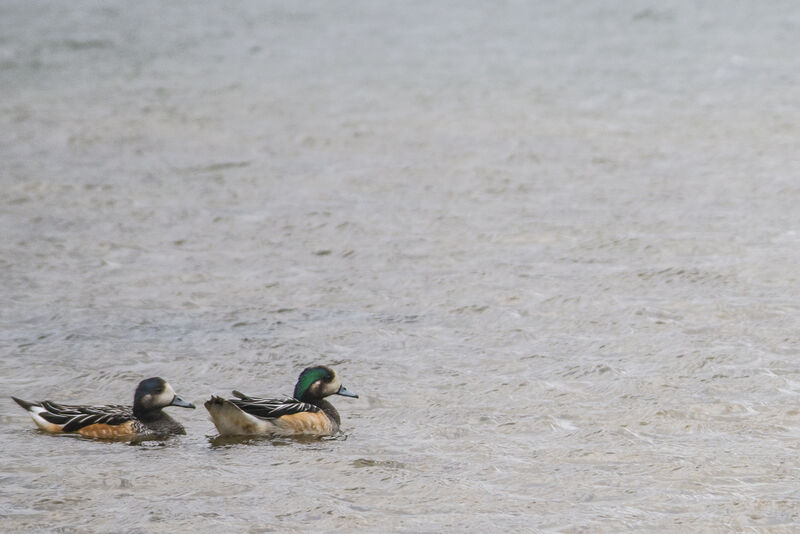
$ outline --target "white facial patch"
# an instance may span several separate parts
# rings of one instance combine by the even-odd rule
[[[323,396],[332,395],[338,392],[341,387],[341,382],[335,372],[332,379],[329,383],[324,384],[323,392]]]
[[[153,405],[161,407],[167,406],[171,404],[176,394],[174,390],[169,383],[165,383],[164,391],[155,396],[153,400]]]

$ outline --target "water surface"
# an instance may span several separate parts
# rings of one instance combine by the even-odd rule
[[[786,533],[798,528],[800,265],[800,95],[799,14],[793,2],[661,2],[405,2],[390,6],[366,2],[140,2],[136,4],[7,2],[0,9],[0,387],[1,517],[5,532],[158,532],[493,531],[576,532],[745,530]],[[164,375],[181,396],[199,405],[213,393],[285,394],[303,366],[331,364],[360,399],[333,399],[343,418],[343,436],[328,440],[219,440],[203,410],[170,410],[187,426],[187,436],[133,445],[41,434],[8,396],[91,402],[127,402],[142,377]]]

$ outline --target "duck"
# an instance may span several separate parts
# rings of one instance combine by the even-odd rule
[[[174,435],[186,433],[184,426],[161,410],[168,406],[175,406],[194,409],[195,405],[180,398],[169,383],[161,377],[153,377],[141,381],[135,390],[133,406],[123,405],[77,405],[61,404],[49,401],[30,402],[11,396],[15,402],[25,409],[39,428],[50,433],[76,433],[86,437],[106,439],[139,436],[145,434]]]
[[[328,366],[320,365],[304,369],[299,375],[292,397],[268,398],[249,396],[234,390],[232,393],[235,399],[226,399],[214,395],[204,404],[220,436],[266,435],[276,437],[307,436],[319,437],[332,436],[339,432],[341,420],[337,410],[324,398],[334,394],[358,399],[358,395],[346,389],[342,384],[336,372]]]

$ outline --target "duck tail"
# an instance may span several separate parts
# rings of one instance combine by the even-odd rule
[[[244,435],[261,434],[266,433],[266,430],[272,427],[271,423],[257,418],[243,411],[231,401],[213,395],[210,400],[206,401],[204,405],[208,411],[212,421],[216,427],[220,435]]]
[[[24,409],[27,411],[31,411],[32,407],[37,405],[37,403],[34,403],[30,402],[11,396],[12,399],[19,405]]]

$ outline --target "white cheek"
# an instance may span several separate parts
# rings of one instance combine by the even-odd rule
[[[332,381],[326,385],[325,390],[325,394],[331,395],[337,393],[341,387],[341,383],[337,376]]]
[[[172,387],[168,383],[163,392],[157,395],[154,400],[154,405],[159,406],[166,406],[170,405],[175,396],[175,393]]]

